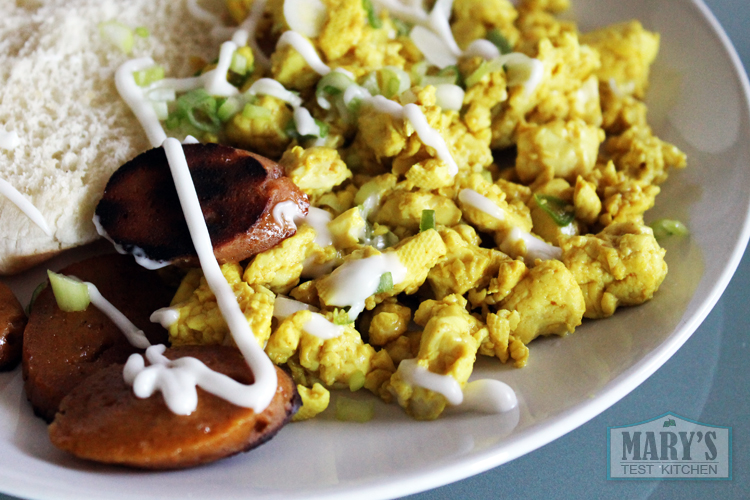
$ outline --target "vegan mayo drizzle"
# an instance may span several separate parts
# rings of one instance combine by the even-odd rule
[[[132,73],[154,66],[152,58],[142,58],[126,62],[116,71],[116,85],[119,93],[136,115],[153,147],[164,147],[190,233],[209,287],[213,292],[234,340],[255,376],[253,385],[244,385],[209,369],[196,358],[182,358],[173,361],[163,356],[165,345],[149,346],[144,354],[150,365],[146,367],[143,355],[134,354],[128,360],[122,373],[139,398],[161,391],[170,410],[178,414],[189,414],[197,407],[197,386],[237,405],[263,411],[273,398],[277,383],[275,368],[258,343],[216,259],[181,144],[177,139],[167,138],[148,93],[162,89],[174,92],[203,88],[212,95],[234,98],[240,92],[225,79],[232,57],[238,47],[248,45],[253,48],[257,63],[267,67],[268,60],[256,44],[255,31],[267,1],[255,0],[249,15],[230,40],[223,43],[216,68],[198,77],[160,80],[143,89],[136,84]],[[460,55],[480,55],[486,59],[495,59],[508,68],[509,84],[522,84],[529,93],[540,83],[543,71],[542,63],[521,54],[502,55],[489,41],[477,41],[462,53],[453,39],[448,22],[452,0],[438,0],[431,13],[390,0],[376,0],[376,4],[419,25],[412,32],[413,39],[428,33],[450,49],[442,62],[455,63]],[[463,391],[454,377],[432,373],[414,360],[403,360],[398,369],[409,382],[443,394],[451,405],[482,411],[505,412],[517,404],[513,389],[496,380],[482,380],[468,383]],[[349,318],[355,318],[364,308],[365,300],[376,292],[382,275],[390,272],[394,285],[404,280],[407,271],[393,251],[345,263],[333,271],[334,292],[330,304],[349,308]],[[428,124],[424,114],[416,104],[402,105],[378,95],[373,96],[363,87],[353,83],[344,94],[345,105],[356,99],[378,111],[410,122],[423,143],[433,148],[439,158],[447,164],[452,176],[459,172],[442,136]],[[320,136],[320,128],[297,95],[287,90],[276,80],[264,77],[254,83],[244,95],[269,95],[284,101],[293,108],[295,125],[300,134]],[[283,202],[273,208],[273,217],[280,226],[305,222],[316,230],[315,244],[326,247],[332,243],[327,224],[332,216],[312,206],[307,217],[303,217],[295,203]],[[301,329],[326,340],[341,335],[346,327],[333,324],[310,306],[282,297],[277,297],[273,316],[284,318],[299,310],[311,310],[311,317]],[[323,77],[332,71],[320,58],[309,40],[295,31],[286,31],[276,47],[291,46]],[[491,201],[475,192],[464,191],[462,201],[501,220],[505,213]],[[188,0],[188,8],[197,18],[216,25],[214,34],[225,35],[229,29],[219,26],[219,18],[199,7],[196,1]],[[175,309],[165,308],[155,312],[150,319],[167,327],[178,319]],[[515,228],[506,239],[526,241],[528,255],[535,250],[534,236],[515,232]],[[444,101],[453,102],[463,95],[446,87]],[[414,40],[431,63],[437,52]],[[124,323],[122,328],[130,340],[133,328]],[[143,344],[148,340],[136,336],[135,342]]]
[[[524,231],[517,227],[513,227],[500,244],[500,249],[507,253],[513,253],[512,249],[518,242],[522,241],[525,249],[522,254],[532,262],[537,259],[546,260],[561,259],[562,255],[561,249],[548,243],[528,232]],[[476,209],[500,221],[504,221],[506,217],[505,211],[496,205],[492,200],[471,189],[463,189],[459,194],[459,201],[464,204]]]

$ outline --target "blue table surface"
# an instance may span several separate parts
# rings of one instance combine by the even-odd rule
[[[750,442],[747,435],[750,430],[750,393],[746,388],[750,375],[748,327],[743,323],[747,305],[750,301],[750,252],[745,254],[734,277],[720,300],[705,321],[679,351],[649,379],[622,400],[597,417],[554,442],[504,465],[456,483],[407,497],[408,500],[440,500],[447,499],[480,500],[510,497],[517,498],[676,499],[737,499],[750,497]],[[732,481],[608,481],[606,466],[606,427],[635,423],[663,414],[667,410],[700,422],[733,427]],[[746,0],[705,0],[730,37],[745,67],[750,69],[750,31],[746,28],[750,18],[750,2]],[[720,340],[719,358],[705,359],[706,347]],[[707,363],[713,366],[701,366],[701,381],[694,378],[695,367]],[[1,493],[0,500],[20,500]]]

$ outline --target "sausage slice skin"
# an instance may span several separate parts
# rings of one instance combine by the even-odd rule
[[[142,400],[135,396],[131,388],[123,381],[123,365],[113,365],[94,374],[79,385],[63,399],[59,411],[49,429],[50,439],[55,446],[83,459],[144,469],[175,469],[196,466],[252,449],[269,440],[290,420],[301,404],[294,382],[288,374],[277,367],[278,385],[273,400],[263,412],[257,414],[251,409],[237,406],[198,388],[198,407],[189,415],[175,415],[167,407],[160,392]],[[253,383],[253,374],[238,349],[226,346],[183,346],[165,350],[165,356],[171,359],[187,356],[198,358],[210,368],[225,374],[243,384]]]
[[[283,169],[270,159],[247,151],[216,144],[190,144],[183,147],[213,245],[216,258],[222,263],[229,261],[240,261],[271,248],[286,238],[295,234],[296,230],[291,224],[278,225],[273,216],[273,209],[279,203],[290,201],[296,204],[302,214],[306,214],[309,207],[307,196],[287,177],[283,176]],[[193,266],[198,263],[196,254],[179,201],[164,150],[160,147],[145,152],[125,164],[113,174],[96,209],[96,215],[100,229],[106,232],[107,237],[126,252],[137,254],[154,261]]]
[[[27,318],[23,308],[9,287],[3,283],[0,283],[0,371],[7,371],[11,370],[17,366],[21,359],[23,335],[24,329],[27,323]]]
[[[48,422],[52,420],[63,397],[90,374],[114,363],[124,363],[130,354],[141,351],[131,345],[115,324],[92,304],[83,312],[65,312],[59,309],[51,288],[47,286],[39,295],[33,305],[23,339],[22,368],[27,396],[36,414]],[[173,292],[154,272],[146,270],[136,264],[130,256],[111,254],[88,259],[64,268],[60,272],[95,284],[104,297],[108,300],[145,333],[151,343],[166,343],[168,334],[160,325],[151,323],[149,317],[154,310],[169,305]]]

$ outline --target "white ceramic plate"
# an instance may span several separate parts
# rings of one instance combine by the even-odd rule
[[[679,145],[689,156],[689,169],[671,176],[649,218],[668,216],[688,222],[691,237],[667,242],[670,274],[654,301],[641,307],[622,310],[611,319],[583,324],[573,336],[535,341],[528,367],[519,371],[485,360],[478,365],[474,376],[502,378],[516,390],[521,404],[516,411],[503,415],[450,414],[432,423],[413,422],[396,406],[377,405],[375,419],[368,424],[340,423],[328,416],[309,422],[288,426],[276,438],[256,451],[205,467],[181,472],[147,473],[86,464],[67,457],[49,445],[44,424],[33,416],[24,396],[20,371],[0,375],[0,491],[21,497],[39,499],[208,499],[341,498],[382,498],[399,496],[438,486],[487,470],[546,444],[597,415],[645,380],[685,342],[716,302],[737,266],[749,234],[748,218],[750,175],[750,134],[747,78],[724,33],[700,1],[676,0],[575,0],[574,16],[583,30],[636,17],[662,36],[662,50],[653,70],[650,118],[660,136]],[[25,299],[41,275],[12,280]],[[70,258],[63,255],[53,267]]]

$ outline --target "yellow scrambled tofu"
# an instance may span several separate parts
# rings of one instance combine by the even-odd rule
[[[422,369],[464,387],[471,375],[478,354],[523,368],[533,354],[537,336],[572,334],[585,318],[608,318],[618,307],[638,305],[654,297],[667,273],[663,250],[644,221],[669,174],[687,166],[686,154],[656,136],[646,120],[645,96],[651,66],[659,51],[659,36],[632,20],[581,34],[575,24],[557,16],[569,7],[569,0],[454,0],[447,15],[449,30],[432,35],[456,46],[440,53],[420,42],[412,19],[359,0],[322,0],[318,18],[286,12],[283,2],[268,2],[258,24],[257,39],[271,53],[267,64],[251,53],[245,76],[230,73],[243,93],[261,78],[274,79],[292,94],[241,96],[239,109],[208,137],[271,157],[309,198],[312,206],[330,212],[330,222],[298,221],[298,233],[246,262],[226,264],[222,267],[255,334],[271,360],[292,372],[304,405],[294,420],[310,419],[328,407],[331,390],[368,390],[387,403],[395,402],[417,420],[436,419],[450,402],[446,394],[420,386],[406,369]],[[180,318],[168,328],[173,345],[231,343],[226,326],[200,271],[189,271],[172,303]],[[240,24],[251,12],[252,0],[226,0],[230,16]],[[480,45],[497,47],[497,57],[466,50]],[[296,32],[298,42],[274,45],[290,31]]]

